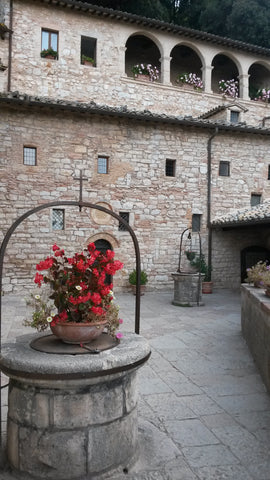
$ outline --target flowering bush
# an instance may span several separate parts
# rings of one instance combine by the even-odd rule
[[[201,90],[203,87],[203,83],[201,78],[199,77],[194,73],[185,73],[180,75],[179,75],[176,80],[179,83],[185,84],[189,84],[193,86],[195,90],[196,89]]]
[[[46,329],[50,322],[53,326],[58,323],[74,322],[79,323],[95,322],[103,320],[107,320],[107,329],[113,336],[122,321],[118,317],[119,307],[114,304],[114,297],[112,291],[112,285],[105,284],[106,275],[113,275],[123,267],[122,263],[114,258],[114,252],[108,249],[105,255],[97,250],[93,243],[89,243],[88,247],[81,253],[77,253],[72,257],[68,258],[63,250],[55,244],[52,248],[54,255],[48,257],[36,265],[37,272],[34,281],[40,287],[45,283],[45,293],[40,295],[32,295],[28,304],[34,307],[32,321],[25,321],[25,324],[32,326],[40,331]],[[45,275],[39,272],[48,271]],[[54,314],[52,308],[57,309]],[[121,334],[116,335],[119,339]],[[49,298],[51,302],[47,303]]]
[[[238,97],[238,81],[233,79],[229,79],[231,80],[220,80],[219,83],[219,91],[223,93],[228,96],[233,97],[233,98]]]
[[[254,95],[252,99],[256,101],[262,100],[260,101],[268,102],[270,98],[270,90],[263,88],[258,90],[257,91]]]
[[[152,81],[152,82],[159,79],[159,71],[156,66],[152,66],[151,64],[138,64],[132,67],[132,72],[135,78],[139,77],[137,76],[140,75],[146,75],[150,77],[150,81]]]
[[[246,273],[247,271],[247,278],[244,280],[248,283],[253,283],[257,286],[263,286],[266,281],[267,281],[267,277],[269,277],[269,284],[270,282],[270,266],[268,266],[266,262],[259,261],[259,262],[250,268],[247,268]]]

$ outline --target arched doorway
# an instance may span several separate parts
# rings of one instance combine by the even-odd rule
[[[241,251],[241,283],[242,281],[242,284],[247,276],[246,271],[246,269],[251,267],[260,261],[267,261],[270,265],[270,252],[267,248],[259,246],[249,246],[251,247],[247,247]]]
[[[95,246],[101,253],[105,254],[107,250],[113,250],[112,246],[109,241],[108,241],[104,239],[99,239],[94,242]],[[112,276],[107,274],[106,275],[105,284],[110,285],[112,282]]]

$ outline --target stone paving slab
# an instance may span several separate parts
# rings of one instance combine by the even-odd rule
[[[241,334],[240,305],[240,293],[221,289],[203,297],[204,306],[188,308],[171,305],[173,292],[148,292],[141,299],[141,334],[151,343],[152,355],[147,364],[139,370],[139,433],[140,445],[138,461],[129,471],[108,476],[109,480],[270,480],[270,399]],[[15,337],[33,331],[21,325],[24,314],[24,298],[7,295],[3,298],[3,341],[13,341]],[[135,297],[130,294],[119,294],[116,299],[120,306],[120,314],[124,321],[122,333],[134,331]],[[0,480],[15,480],[14,476],[2,467]],[[6,392],[3,391],[3,418],[7,407]]]

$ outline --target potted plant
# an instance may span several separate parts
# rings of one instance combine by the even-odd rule
[[[196,268],[197,271],[201,273],[202,277],[202,293],[212,293],[212,290],[213,284],[211,280],[211,268],[206,262],[204,253],[200,255],[196,255],[194,259],[190,262],[192,266]]]
[[[261,88],[252,93],[251,99],[255,101],[259,101],[263,102],[268,103],[270,98],[270,90],[265,88]]]
[[[238,81],[233,79],[227,80],[223,80],[223,79],[219,81],[219,92],[226,96],[232,97],[234,98],[238,97]]]
[[[141,270],[140,279],[140,294],[143,295],[144,295],[145,289],[147,287],[145,287],[148,281],[148,277],[145,271],[143,270]],[[136,294],[137,276],[136,270],[134,269],[129,275],[129,282],[132,287],[132,290],[134,295]]]
[[[114,252],[108,249],[105,254],[97,250],[93,242],[88,244],[87,248],[71,257],[66,256],[64,250],[59,248],[55,243],[52,248],[54,254],[36,265],[37,272],[34,280],[38,287],[45,286],[45,291],[40,294],[32,294],[28,304],[35,308],[31,320],[26,320],[24,324],[32,326],[40,331],[45,329],[49,326],[54,334],[66,343],[75,343],[88,342],[100,335],[106,326],[109,334],[121,338],[121,333],[114,334],[122,321],[118,317],[118,307],[113,300],[112,285],[105,285],[106,274],[113,275],[124,266],[120,261],[114,259]],[[86,335],[89,330],[89,337]]]
[[[83,65],[94,66],[95,62],[96,61],[92,58],[88,56],[84,55],[82,55],[81,58],[81,62]]]
[[[176,78],[176,82],[180,84],[180,86],[184,87],[189,86],[191,90],[192,89],[200,91],[203,87],[203,83],[201,78],[199,77],[194,73],[185,73],[178,75],[178,77]]]
[[[255,287],[260,288],[258,287],[263,287],[266,280],[266,274],[268,274],[269,270],[269,265],[268,267],[266,262],[260,261],[255,264],[255,265],[251,267],[246,269],[247,275],[247,279],[246,277],[245,282],[249,283],[253,283]],[[269,277],[269,284],[270,282],[270,275]]]
[[[137,64],[132,67],[132,72],[134,76],[135,79],[138,79],[145,80],[153,82],[159,79],[159,71],[156,66],[152,66],[151,64]]]
[[[53,48],[49,48],[47,49],[43,49],[40,54],[41,56],[41,57],[45,58],[56,59],[58,55],[58,52],[52,49]]]

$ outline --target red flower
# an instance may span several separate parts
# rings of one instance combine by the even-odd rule
[[[55,243],[52,247],[52,249],[54,252],[58,250],[60,250],[60,249]]]
[[[98,293],[94,293],[91,297],[92,302],[96,305],[99,305],[100,304],[102,300],[100,295]]]
[[[105,312],[101,307],[97,307],[93,306],[92,308],[91,306],[91,311],[95,314],[99,316],[101,316],[106,313]]]
[[[38,284],[39,288],[41,285],[42,280],[43,282],[43,275],[42,275],[38,273],[36,273],[34,280],[35,283]]]
[[[36,269],[42,271],[42,270],[46,270],[52,267],[53,263],[54,263],[54,259],[52,257],[48,257],[43,261],[36,265]]]
[[[59,250],[61,249],[55,251],[55,257],[62,256],[64,256],[64,250]]]

